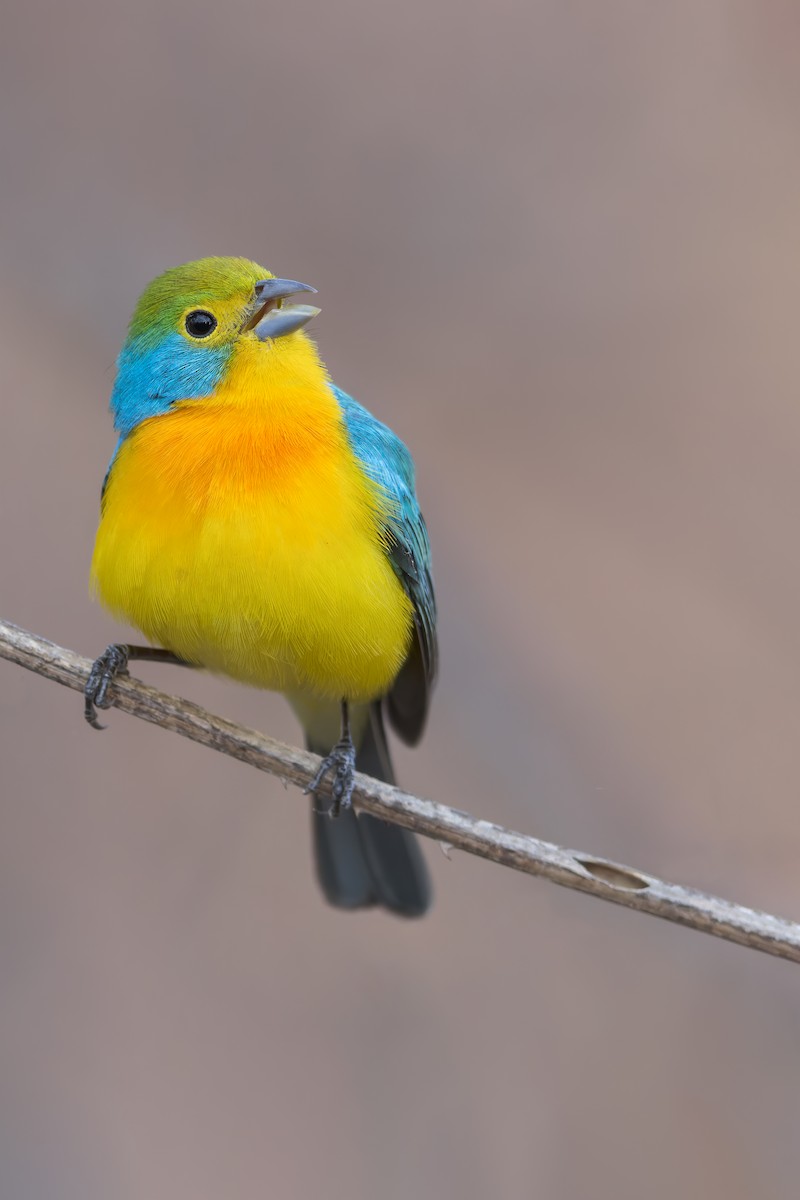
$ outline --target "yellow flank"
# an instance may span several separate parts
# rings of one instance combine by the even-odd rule
[[[255,339],[240,339],[225,378],[210,399],[180,402],[168,413],[142,422],[122,443],[109,478],[92,566],[93,583],[104,606],[142,631],[147,639],[189,661],[263,688],[362,702],[385,694],[407,654],[412,628],[412,607],[386,556],[379,520],[387,502],[351,452],[338,405],[310,341],[291,336],[266,356]]]

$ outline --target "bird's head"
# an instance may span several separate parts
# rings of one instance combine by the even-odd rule
[[[313,293],[315,289],[301,282],[277,278],[261,266],[244,258],[206,258],[170,269],[150,283],[137,303],[118,363],[118,371],[111,402],[117,428],[123,437],[144,419],[164,413],[177,401],[197,399],[214,394],[236,349],[269,356],[278,345],[285,350],[298,340],[289,336],[298,333],[320,311],[315,306],[286,302],[300,293]]]

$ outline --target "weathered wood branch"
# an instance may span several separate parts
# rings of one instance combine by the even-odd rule
[[[800,962],[800,925],[696,890],[677,885],[609,861],[520,834],[440,804],[417,797],[363,775],[358,775],[353,799],[358,808],[459,849],[552,882],[794,962]],[[116,708],[184,736],[302,787],[311,780],[319,761],[316,756],[210,714],[194,703],[160,692],[126,675],[113,684],[113,702]],[[7,622],[0,621],[0,657],[77,691],[83,691],[91,665],[91,661]],[[86,729],[87,753],[91,753],[91,732]],[[82,722],[82,715],[76,704],[75,722]]]

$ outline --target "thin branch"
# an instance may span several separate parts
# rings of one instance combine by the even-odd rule
[[[800,962],[800,925],[688,888],[682,887],[615,863],[511,831],[446,806],[422,799],[360,774],[353,797],[358,808],[453,847],[552,882],[794,962]],[[160,692],[126,675],[114,682],[113,701],[117,708],[205,745],[301,787],[311,780],[319,761],[316,756],[212,715],[193,703]],[[0,620],[0,657],[77,691],[83,690],[91,665],[90,660]],[[84,720],[76,705],[75,723]],[[87,754],[92,736],[87,728]]]

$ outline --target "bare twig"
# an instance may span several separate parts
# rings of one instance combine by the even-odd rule
[[[440,804],[425,800],[360,774],[353,797],[358,808],[456,848],[576,890],[795,962],[800,962],[800,925],[688,888],[675,885],[609,861],[514,832]],[[313,755],[212,715],[193,703],[160,692],[126,675],[114,682],[113,701],[117,708],[208,746],[297,785],[307,784],[320,761]],[[83,691],[91,661],[9,623],[0,621],[0,656],[74,690]],[[76,708],[75,722],[83,721]]]

